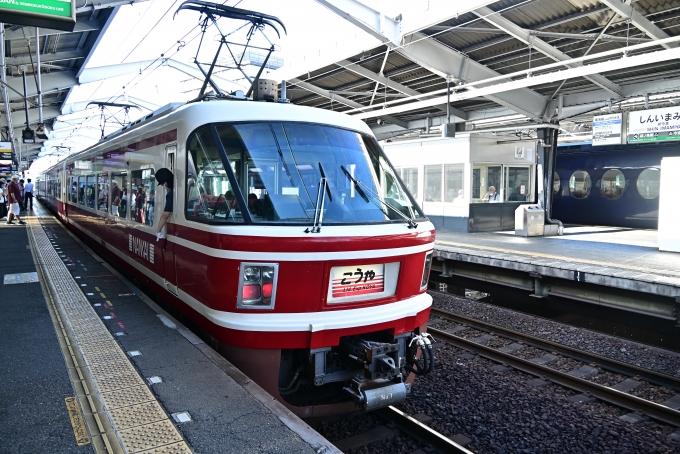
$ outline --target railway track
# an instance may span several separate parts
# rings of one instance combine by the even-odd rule
[[[680,427],[680,411],[665,405],[646,400],[619,390],[590,381],[575,374],[565,373],[539,363],[516,356],[512,354],[528,345],[549,352],[551,357],[557,358],[557,354],[628,377],[627,381],[630,387],[642,381],[672,389],[676,391],[680,390],[680,379],[571,348],[548,341],[438,309],[432,308],[431,317],[436,316],[455,323],[513,341],[514,343],[500,349],[483,345],[483,336],[472,340],[429,326],[427,331],[435,337],[456,347],[471,351],[476,351],[479,355],[521,371],[537,376],[601,400],[648,416],[659,421]],[[447,330],[461,332],[462,329]],[[492,338],[488,336],[487,341]]]

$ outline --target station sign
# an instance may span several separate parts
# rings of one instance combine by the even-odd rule
[[[622,123],[623,115],[619,113],[617,114],[613,114],[597,116],[594,116],[593,120],[592,143],[593,146],[601,145],[622,144]]]
[[[72,32],[74,30],[76,21],[76,9],[75,0],[0,0],[0,22],[19,25],[47,28]]]
[[[673,141],[680,140],[680,107],[670,107],[666,108],[655,109],[633,112],[629,112],[628,127],[628,143],[641,143],[650,142]]]

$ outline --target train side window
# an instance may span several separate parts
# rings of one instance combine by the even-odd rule
[[[624,192],[626,183],[624,174],[619,169],[609,169],[603,176],[600,183],[600,190],[604,196],[610,199],[618,199]]]
[[[425,177],[424,181],[425,191],[425,202],[442,202],[442,165],[436,165],[434,166],[425,166],[424,169]]]
[[[640,174],[637,179],[636,185],[639,193],[642,197],[649,200],[658,198],[660,191],[660,170],[656,168],[645,168]]]
[[[87,176],[86,191],[86,205],[91,208],[95,208],[96,190],[96,176],[94,175]]]
[[[127,217],[128,196],[127,195],[128,177],[127,172],[120,172],[111,174],[111,215],[123,218]]]
[[[76,177],[71,177],[71,185],[69,189],[69,193],[70,201],[73,203],[77,203],[78,187],[78,178]]]
[[[104,211],[108,211],[109,191],[109,186],[108,173],[101,173],[98,178],[97,191],[97,209]]]
[[[85,203],[86,182],[86,178],[85,176],[81,176],[79,177],[78,178],[78,187],[77,191],[78,203],[82,205],[86,204]]]
[[[235,197],[235,192],[229,180],[221,157],[209,128],[202,128],[193,134],[189,139],[187,147],[187,178],[185,214],[188,219],[200,220],[216,222],[243,222],[242,210]]]
[[[571,175],[569,182],[569,189],[571,194],[576,198],[584,198],[588,196],[590,192],[591,188],[591,180],[590,176],[587,171],[577,170]]]
[[[135,170],[131,172],[132,184],[132,193],[130,199],[130,204],[132,212],[131,219],[139,223],[152,226],[153,220],[155,201],[155,180],[153,167],[147,169]]]
[[[553,190],[553,195],[558,195],[560,191],[561,185],[561,183],[559,175],[555,171],[553,174],[553,185],[552,192]]]

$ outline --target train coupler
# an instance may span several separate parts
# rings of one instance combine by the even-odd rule
[[[399,381],[385,379],[369,380],[357,375],[351,382],[349,386],[342,389],[351,395],[356,405],[360,407],[365,411],[370,411],[396,404],[405,400],[407,394],[410,390],[410,385]]]

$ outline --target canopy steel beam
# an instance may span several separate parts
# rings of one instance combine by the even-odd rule
[[[336,63],[339,65],[366,78],[379,83],[401,93],[411,96],[415,96],[421,94],[421,93],[404,85],[394,81],[382,75],[373,72],[363,67],[358,63],[353,63],[348,60],[343,60]],[[467,113],[455,108],[451,107],[451,113],[456,117],[461,120],[467,119]],[[436,107],[446,112],[446,105]]]
[[[537,30],[524,30],[532,36],[542,36],[556,38],[560,38],[576,40],[597,40],[619,42],[644,42],[650,40],[647,38],[637,38],[639,37],[630,38],[622,36],[616,36],[604,34],[600,35],[596,33],[567,33],[549,32]],[[490,28],[466,27],[451,28],[450,26],[433,26],[428,28],[429,30],[440,31],[450,30],[451,33],[473,33],[494,34],[505,35],[509,34],[505,30]]]
[[[65,32],[62,30],[57,30],[44,28],[40,28],[40,36],[58,35],[70,33],[78,33],[101,30],[103,25],[101,22],[94,20],[83,20],[85,21],[78,20],[75,25],[73,32]],[[10,41],[20,39],[34,39],[36,35],[34,27],[23,27],[14,31],[6,30],[6,34],[5,39]]]
[[[306,82],[294,78],[288,80],[288,84],[295,85],[318,95],[338,102],[350,107],[357,108],[366,107],[359,103],[341,96],[333,94],[329,91]],[[377,117],[383,118],[386,122],[394,124],[404,128],[406,127],[406,122],[400,120],[388,115],[374,115]]]
[[[569,63],[571,57],[555,48],[539,38],[533,37],[530,31],[522,28],[501,15],[486,7],[482,7],[472,11],[476,15],[519,40],[532,47],[555,61],[564,61],[566,66],[573,68],[580,65],[576,63]],[[592,74],[584,77],[599,86],[609,91],[618,98],[622,89],[617,85],[609,80],[605,77],[598,74]]]
[[[621,16],[631,20],[632,24],[651,38],[657,40],[667,38],[670,36],[646,18],[635,9],[632,4],[627,4],[619,0],[599,0]],[[667,49],[678,47],[678,43],[667,43],[662,45]]]
[[[399,45],[401,40],[401,26],[400,22],[388,17],[381,13],[355,0],[316,0],[316,1],[351,23],[358,27],[390,47],[394,47]]]
[[[73,71],[55,71],[46,74],[42,74],[41,85],[43,95],[53,91],[68,89],[78,84]],[[35,80],[32,76],[27,79],[27,94],[28,98],[37,96],[37,89],[35,84]],[[7,79],[8,86],[22,93],[23,89],[23,82],[20,77]],[[10,96],[10,101],[19,100],[24,98],[17,95],[13,91],[14,96]]]
[[[86,58],[89,52],[82,50],[76,50],[74,51],[66,51],[50,54],[52,53],[45,53],[41,54],[41,63],[47,64],[62,61],[66,61],[76,59]],[[27,54],[26,56],[16,57],[10,57],[6,58],[6,63],[8,66],[31,65],[32,63],[30,58]],[[36,61],[34,57],[32,61]]]

